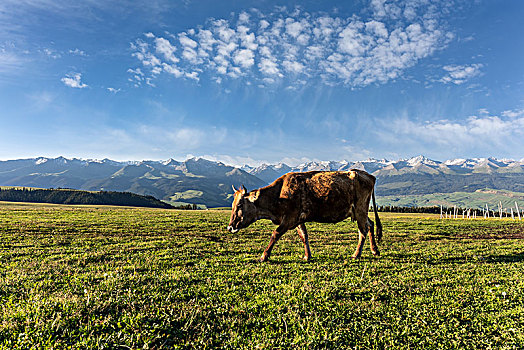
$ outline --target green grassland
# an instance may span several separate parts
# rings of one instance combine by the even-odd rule
[[[267,244],[273,225],[267,221],[261,221],[235,234],[226,232],[229,211],[187,211],[106,207],[0,204],[0,349],[164,348],[190,348],[301,349],[312,348],[403,349],[410,348],[511,349],[524,347],[524,221],[498,220],[440,220],[434,216],[382,214],[384,233],[380,258],[373,257],[367,245],[360,260],[351,259],[357,240],[356,225],[348,221],[336,224],[308,224],[313,262],[302,262],[303,248],[295,232],[288,232],[276,245],[270,263],[259,263],[257,259]]]

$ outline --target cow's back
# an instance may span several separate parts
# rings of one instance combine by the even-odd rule
[[[346,171],[315,171],[299,173],[288,173],[281,178],[282,184],[280,198],[288,200],[295,214],[300,216],[300,221],[333,222],[338,222],[348,217],[354,217],[355,207],[366,205],[366,211],[376,178],[366,172],[357,170]]]

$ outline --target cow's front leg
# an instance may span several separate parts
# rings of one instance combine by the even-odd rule
[[[306,229],[305,224],[301,224],[297,227],[297,231],[304,245],[305,254],[303,258],[303,260],[308,261],[310,261],[311,257],[311,255],[308,238],[308,234]]]
[[[272,250],[274,245],[287,230],[287,228],[281,225],[275,229],[272,234],[270,240],[268,247],[266,248],[261,257],[260,260],[262,262],[268,261]]]

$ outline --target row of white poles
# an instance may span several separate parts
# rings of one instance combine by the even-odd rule
[[[450,210],[443,211],[443,208],[441,204],[440,209],[440,219],[456,219],[460,218],[460,209],[455,206]],[[476,219],[478,209],[462,209],[462,214],[461,212],[462,219]],[[517,202],[515,202],[515,213],[511,207],[510,210],[511,219],[514,220],[516,219],[521,220],[524,216],[524,210],[522,210],[522,215]],[[485,208],[482,209],[483,219],[492,218],[496,218],[497,216],[495,211],[489,209],[488,204],[486,204]],[[502,204],[503,203],[499,202],[498,207],[498,218],[502,219],[504,213],[506,217],[510,217],[508,213],[507,208],[503,208]]]

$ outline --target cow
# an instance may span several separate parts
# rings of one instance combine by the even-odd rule
[[[234,233],[240,229],[245,228],[260,219],[268,219],[278,226],[272,234],[268,245],[260,259],[261,263],[267,261],[275,244],[286,231],[296,228],[299,236],[304,245],[304,261],[310,261],[311,255],[305,222],[336,223],[349,217],[357,223],[359,234],[359,241],[352,258],[360,258],[366,234],[369,235],[371,251],[377,257],[379,252],[375,238],[373,221],[368,218],[369,203],[372,197],[377,231],[377,241],[380,242],[382,235],[382,226],[377,212],[374,193],[375,177],[364,171],[355,169],[348,171],[323,171],[291,172],[280,177],[268,186],[248,192],[243,185],[238,190],[233,187],[234,197],[228,231]]]

